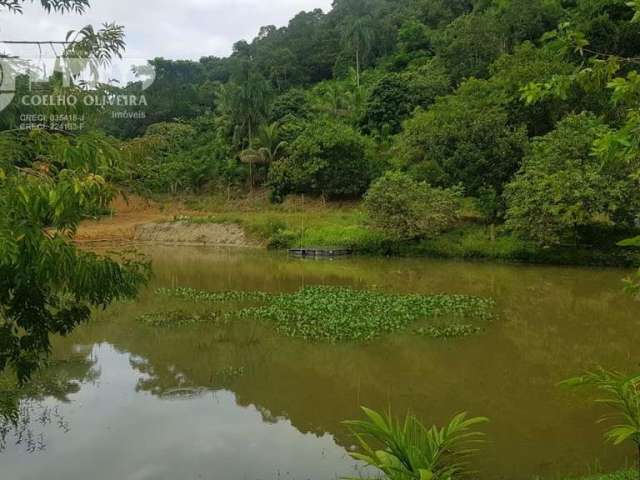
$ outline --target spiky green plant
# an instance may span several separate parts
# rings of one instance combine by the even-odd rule
[[[638,476],[640,480],[640,375],[631,376],[615,371],[610,371],[600,367],[598,370],[565,380],[562,385],[570,387],[578,387],[589,386],[594,388],[601,394],[594,402],[608,406],[612,412],[598,419],[598,423],[614,423],[605,433],[605,438],[616,446],[628,441],[634,442],[637,451],[638,471]]]
[[[413,414],[407,414],[403,420],[394,418],[390,412],[384,415],[362,406],[367,419],[363,420],[353,420],[344,422],[354,434],[362,451],[350,453],[353,458],[380,469],[388,480],[447,480],[457,478],[469,472],[468,467],[468,457],[477,451],[472,444],[482,441],[483,433],[474,430],[474,426],[489,421],[484,417],[467,418],[467,413],[457,414],[443,429],[435,426],[427,428]]]

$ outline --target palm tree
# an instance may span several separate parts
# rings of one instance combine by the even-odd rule
[[[228,115],[234,127],[235,133],[242,145],[247,140],[247,149],[252,150],[256,130],[268,116],[271,105],[272,95],[271,85],[264,77],[247,63],[236,80],[221,87],[218,92],[218,100],[219,110]],[[249,161],[250,171],[250,184],[253,189],[253,161]]]
[[[360,86],[360,77],[361,63],[366,56],[373,42],[374,36],[369,17],[360,17],[346,24],[343,30],[343,41],[354,53],[355,57],[356,71],[356,84],[359,89]]]
[[[243,163],[249,163],[251,172],[253,164],[267,165],[272,163],[280,158],[286,147],[287,143],[280,140],[280,128],[279,123],[275,122],[268,125],[262,125],[259,130],[255,143],[255,147],[251,147],[244,150],[240,153],[240,158]],[[253,186],[253,176],[251,175],[252,188]]]

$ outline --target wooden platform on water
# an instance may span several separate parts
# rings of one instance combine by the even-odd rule
[[[351,249],[344,247],[302,247],[298,248],[293,248],[288,250],[289,254],[292,255],[302,257],[330,257],[345,256],[350,255],[353,253]]]

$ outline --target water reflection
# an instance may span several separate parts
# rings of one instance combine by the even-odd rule
[[[119,305],[97,314],[95,319],[66,339],[57,340],[55,356],[62,359],[78,345],[96,345],[90,357],[101,377],[70,394],[66,405],[52,400],[73,430],[68,434],[46,426],[49,449],[30,460],[9,445],[0,460],[10,479],[58,479],[112,478],[125,479],[222,478],[226,479],[329,478],[354,474],[354,464],[346,455],[353,442],[340,421],[358,416],[361,403],[384,410],[390,403],[398,413],[410,409],[425,421],[439,423],[462,410],[492,418],[487,430],[489,441],[475,465],[484,478],[530,479],[537,476],[550,478],[583,473],[597,461],[605,469],[624,467],[627,451],[604,446],[597,418],[600,413],[588,403],[557,388],[557,381],[598,363],[627,371],[638,367],[636,348],[640,323],[640,306],[621,293],[622,270],[497,265],[410,259],[347,259],[336,262],[306,262],[261,252],[182,248],[152,248],[156,283],[134,304]],[[194,304],[152,294],[157,286],[184,286],[212,290],[291,291],[309,284],[338,284],[401,292],[452,293],[491,296],[498,301],[501,317],[484,336],[442,342],[397,334],[368,345],[316,345],[277,336],[269,326],[243,321],[223,326],[158,329],[135,322],[139,315],[153,311],[222,309],[221,305]]]
[[[77,348],[72,358],[65,360],[55,360],[48,366],[36,374],[28,384],[21,386],[7,373],[0,378],[0,454],[9,447],[25,453],[41,452],[46,449],[48,441],[45,431],[55,427],[64,434],[70,431],[70,423],[63,415],[61,406],[70,402],[70,396],[80,390],[82,383],[94,382],[100,374],[92,357],[83,354]]]
[[[140,382],[151,378],[136,367],[145,363],[143,359],[120,351],[106,342],[95,346],[91,355],[101,372],[99,381],[82,384],[77,391],[68,395],[64,403],[51,399],[46,400],[50,408],[54,406],[73,428],[69,435],[47,422],[39,426],[48,439],[49,448],[27,457],[17,445],[9,445],[0,458],[2,465],[2,478],[21,480],[32,479],[166,479],[189,478],[262,479],[326,479],[344,475],[359,475],[358,470],[343,448],[337,445],[330,434],[301,434],[286,418],[278,418],[253,406],[240,406],[234,393],[228,390],[195,389],[179,386],[159,392],[140,390]]]

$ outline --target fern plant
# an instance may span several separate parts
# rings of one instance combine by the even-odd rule
[[[434,426],[427,428],[413,414],[407,414],[403,420],[394,418],[390,412],[384,415],[362,406],[367,419],[363,420],[353,420],[344,422],[355,436],[362,451],[349,454],[354,458],[381,470],[389,480],[445,480],[457,478],[468,473],[468,458],[477,451],[472,444],[482,441],[483,433],[473,430],[476,426],[489,420],[484,417],[468,418],[466,413],[457,414],[443,429]]]
[[[598,423],[614,423],[605,433],[605,438],[616,446],[629,441],[633,442],[636,448],[638,465],[638,476],[640,480],[640,375],[630,376],[614,371],[610,371],[600,368],[598,370],[565,380],[562,385],[570,387],[578,387],[589,386],[594,388],[601,394],[594,402],[608,407],[612,412],[598,419]]]

